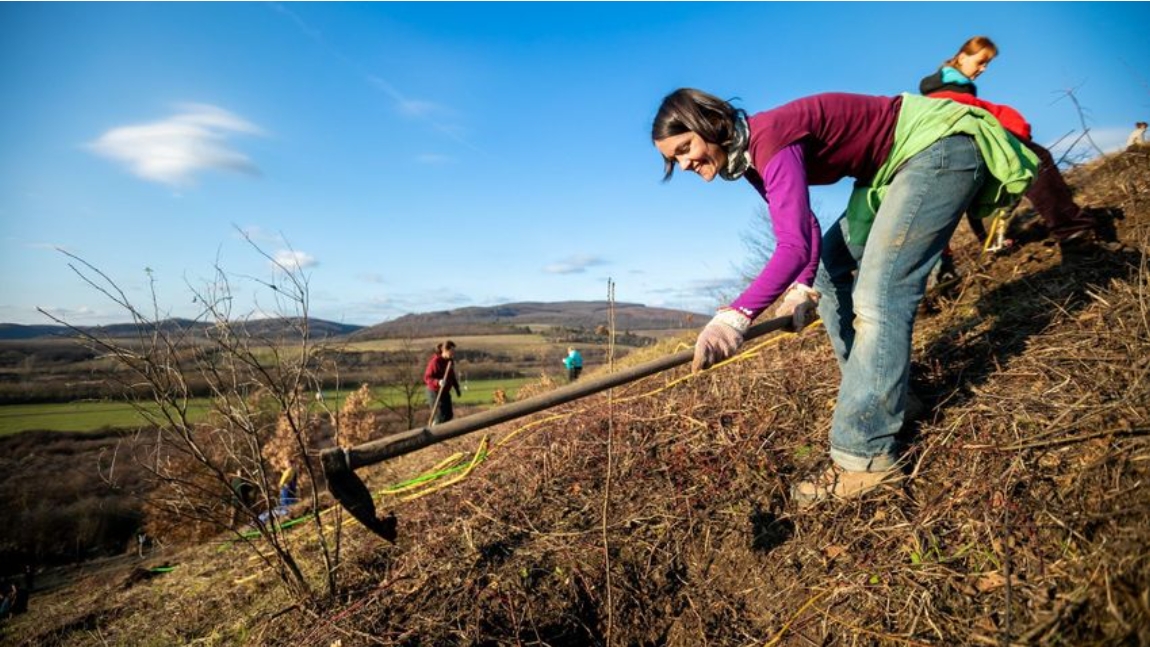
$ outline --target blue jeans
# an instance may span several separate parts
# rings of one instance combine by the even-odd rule
[[[843,238],[847,222],[843,218],[824,235],[816,286],[822,295],[818,308],[840,365],[841,382],[830,434],[831,460],[847,471],[881,471],[893,467],[898,458],[897,435],[903,422],[908,384],[913,326],[930,270],[937,263],[960,218],[989,173],[973,138],[962,135],[942,139],[906,162],[895,174],[863,248],[847,244]]]

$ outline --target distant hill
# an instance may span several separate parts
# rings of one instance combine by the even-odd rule
[[[397,338],[414,334],[425,336],[474,334],[495,334],[527,326],[556,326],[591,329],[608,323],[608,305],[606,301],[566,301],[562,302],[520,302],[487,307],[468,307],[451,310],[411,314],[368,327],[311,319],[309,323],[313,338],[330,338],[346,336],[354,340]],[[616,326],[619,331],[660,330],[697,327],[706,316],[686,311],[646,306],[635,303],[616,303]],[[73,336],[72,331],[61,325],[25,325],[5,323],[0,325],[0,341]],[[291,336],[295,334],[291,319],[261,319],[246,322],[245,327],[252,335],[264,337]],[[138,335],[137,324],[123,323],[100,326],[79,327],[83,331],[115,338],[128,338]],[[210,323],[174,318],[160,322],[159,327],[169,333],[180,331],[200,332],[211,327]]]
[[[354,332],[350,337],[355,340],[394,338],[414,334],[422,336],[474,334],[489,334],[506,331],[510,328],[538,325],[547,325],[591,329],[608,323],[608,303],[604,301],[565,301],[561,302],[520,302],[487,307],[468,307],[445,311],[411,314]],[[653,307],[632,303],[615,303],[616,328],[621,331],[690,328],[700,325],[703,315],[686,311]]]
[[[5,323],[0,325],[0,340],[23,340],[50,337],[70,337],[74,335],[73,331],[65,326],[53,325],[25,325]],[[263,337],[295,336],[294,319],[261,319],[248,321],[243,325],[251,335]],[[362,326],[345,324],[310,318],[309,323],[312,338],[326,338],[347,335],[361,329]],[[80,326],[79,329],[87,333],[114,338],[129,338],[139,334],[139,327],[132,323],[123,323],[100,326]],[[168,333],[183,331],[198,333],[211,327],[210,323],[174,318],[159,322],[158,327]]]
[[[62,326],[46,325],[25,325],[6,323],[0,324],[0,340],[21,340],[60,335],[66,333],[66,329]]]

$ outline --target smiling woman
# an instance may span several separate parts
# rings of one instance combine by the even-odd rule
[[[839,362],[842,377],[831,432],[831,466],[813,478],[794,484],[791,496],[802,505],[828,498],[857,496],[899,475],[900,460],[896,437],[906,417],[912,329],[930,268],[936,263],[961,214],[968,208],[986,210],[1025,191],[1038,162],[988,114],[960,104],[913,96],[884,97],[834,93],[811,96],[750,116],[723,100],[699,90],[683,88],[666,96],[652,125],[652,140],[664,160],[664,179],[670,179],[676,165],[711,182],[717,175],[727,180],[746,179],[767,203],[778,247],[757,278],[727,307],[720,309],[696,340],[694,370],[702,370],[735,353],[752,321],[781,296],[778,316],[791,316],[795,330],[801,330],[819,309]],[[808,186],[834,183],[848,176],[858,180],[846,214],[823,236],[809,204]]]
[[[664,180],[670,180],[677,162],[684,172],[695,172],[708,183],[720,174],[726,179],[735,179],[747,165],[743,155],[728,156],[727,149],[737,150],[746,146],[745,112],[734,108],[728,103],[698,90],[683,89],[668,96],[659,114],[667,113],[667,118],[655,120],[651,137],[664,159]]]

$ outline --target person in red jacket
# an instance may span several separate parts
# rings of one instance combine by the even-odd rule
[[[427,389],[427,397],[432,410],[432,425],[450,421],[454,416],[450,390],[455,390],[457,396],[461,396],[460,386],[455,371],[453,358],[456,345],[453,341],[448,340],[436,346],[436,351],[429,360],[424,373],[423,379]]]
[[[989,37],[976,36],[967,40],[953,57],[945,62],[936,72],[922,79],[919,88],[921,94],[936,98],[945,98],[985,109],[997,118],[1005,129],[1013,134],[1039,158],[1040,164],[1037,176],[1026,195],[1036,211],[1042,218],[1052,238],[1057,241],[1063,254],[1088,253],[1102,250],[1115,251],[1122,249],[1110,224],[1100,222],[1096,214],[1077,205],[1049,150],[1031,140],[1031,126],[1020,113],[1012,107],[979,99],[974,81],[998,54],[998,48]],[[985,229],[971,221],[975,234],[985,239]]]

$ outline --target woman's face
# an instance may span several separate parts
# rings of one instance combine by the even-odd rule
[[[694,172],[708,182],[714,179],[721,169],[726,167],[728,159],[725,150],[719,145],[706,142],[702,137],[692,131],[667,137],[653,142],[665,159],[677,162],[682,170]]]
[[[984,48],[973,54],[960,53],[957,58],[957,62],[956,69],[966,77],[974,81],[983,72],[996,55],[990,49]]]

